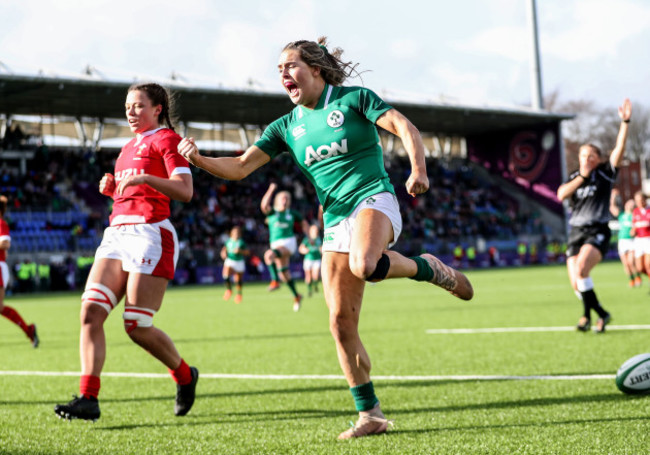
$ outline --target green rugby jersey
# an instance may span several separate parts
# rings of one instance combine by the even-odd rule
[[[314,239],[314,243],[311,243],[309,238],[305,237],[301,243],[301,244],[306,246],[309,250],[307,254],[305,255],[304,259],[315,260],[321,260],[322,256],[320,249],[322,245],[322,240],[318,237]]]
[[[273,209],[266,217],[266,222],[269,228],[270,242],[283,239],[294,237],[294,223],[302,221],[303,217],[297,212],[293,210],[287,210],[280,212],[278,212]]]
[[[392,108],[370,90],[362,87],[337,87],[326,84],[316,108],[312,110],[298,105],[288,114],[270,124],[255,145],[273,158],[284,151],[288,150],[302,171],[315,187],[320,202],[323,206],[325,227],[333,226],[352,213],[355,207],[367,197],[385,191],[395,193],[384,167],[382,150],[375,124],[381,115]]]
[[[618,239],[629,239],[633,238],[631,234],[632,224],[632,220],[633,216],[632,213],[628,213],[622,212],[618,217],[619,224]]]
[[[236,239],[229,238],[225,244],[226,250],[227,258],[235,261],[239,261],[244,259],[244,255],[234,252],[238,250],[240,251],[247,249],[246,243],[241,239],[234,240]]]

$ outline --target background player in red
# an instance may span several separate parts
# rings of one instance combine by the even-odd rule
[[[38,337],[35,324],[27,325],[19,313],[12,307],[4,305],[5,290],[8,285],[10,276],[8,266],[6,262],[7,251],[10,247],[11,243],[10,232],[8,224],[4,218],[7,207],[8,200],[5,195],[0,195],[0,314],[20,327],[30,340],[34,348],[38,347],[39,343],[39,337]]]
[[[647,275],[650,273],[650,209],[647,205],[646,198],[642,191],[637,191],[634,196],[635,207],[632,212],[632,232],[634,236],[634,254],[636,270]]]
[[[82,373],[80,381],[80,395],[67,404],[55,406],[55,413],[61,418],[95,420],[101,416],[97,399],[100,388],[100,376],[106,356],[106,343],[103,325],[111,311],[125,297],[124,323],[126,331],[132,340],[163,363],[177,383],[175,415],[186,415],[194,401],[198,370],[188,366],[178,353],[172,340],[161,330],[153,326],[153,316],[160,309],[168,281],[173,278],[179,251],[176,233],[169,219],[171,199],[188,202],[193,194],[192,178],[188,163],[176,150],[181,138],[174,132],[170,117],[170,100],[167,91],[158,84],[131,85],[127,93],[125,108],[129,127],[136,137],[123,147],[115,165],[115,175],[107,174],[100,181],[99,189],[102,194],[112,197],[114,201],[109,227],[105,230],[102,242],[97,251],[82,298],[80,346]]]
[[[569,223],[571,227],[567,252],[567,269],[572,286],[580,295],[584,308],[584,313],[577,325],[579,331],[588,331],[591,325],[590,315],[592,308],[599,316],[595,330],[598,334],[604,332],[607,324],[611,319],[611,315],[601,306],[594,291],[594,285],[589,273],[602,259],[608,251],[611,234],[608,223],[611,216],[609,210],[611,194],[616,179],[617,171],[624,154],[632,106],[630,100],[626,99],[618,111],[621,123],[615,147],[606,162],[601,162],[602,154],[599,148],[592,144],[583,144],[579,150],[579,170],[572,173],[567,181],[558,188],[557,195],[559,200],[570,199],[572,211]]]

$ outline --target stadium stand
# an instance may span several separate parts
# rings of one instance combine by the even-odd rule
[[[13,240],[11,260],[17,263],[28,258],[40,262],[47,260],[53,263],[52,282],[60,275],[72,287],[76,280],[69,277],[77,258],[92,255],[100,240],[110,212],[110,201],[96,191],[101,174],[111,170],[124,138],[124,126],[120,122],[124,94],[129,83],[0,75],[0,125],[1,141],[0,191],[12,200],[8,214]],[[423,250],[450,256],[456,246],[479,252],[472,264],[498,264],[487,251],[499,250],[502,263],[507,263],[508,253],[516,257],[518,243],[536,244],[536,251],[546,252],[554,237],[564,236],[562,215],[548,210],[519,184],[531,169],[506,170],[519,155],[515,139],[524,131],[525,152],[538,149],[542,136],[553,132],[559,142],[559,123],[570,116],[519,109],[497,109],[391,102],[418,125],[425,141],[431,188],[427,197],[412,198],[403,190],[409,167],[399,141],[380,131],[387,169],[395,186],[402,209],[405,227],[397,248],[407,254],[418,254]],[[253,252],[249,273],[260,273],[259,260],[269,238],[258,203],[271,180],[292,193],[295,207],[312,223],[317,217],[318,204],[313,186],[305,180],[289,156],[285,156],[241,182],[222,181],[194,168],[195,196],[189,204],[172,203],[172,220],[179,235],[183,253],[178,267],[186,279],[200,281],[201,269],[221,264],[217,254],[231,225],[242,225],[244,237]],[[182,103],[179,130],[203,140],[215,154],[233,154],[238,144],[241,150],[254,141],[266,124],[289,109],[285,95],[187,87],[173,87]],[[68,140],[79,145],[60,147],[61,135],[78,135]],[[546,166],[552,174],[550,181],[561,179],[559,167]],[[536,163],[544,163],[547,156],[540,152]],[[93,103],[77,103],[81,99],[93,99]],[[554,157],[559,163],[559,150],[553,149]],[[498,156],[501,161],[490,162],[490,156]]]

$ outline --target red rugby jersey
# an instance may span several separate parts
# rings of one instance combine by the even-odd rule
[[[135,174],[147,174],[163,178],[167,178],[179,174],[191,174],[188,162],[177,150],[181,137],[169,128],[159,128],[138,135],[123,147],[116,162],[114,175],[117,186],[122,179]],[[114,193],[114,200],[113,209],[110,219],[111,226],[126,224],[155,223],[167,219],[170,214],[170,198],[148,185],[135,185],[127,188],[121,196]]]
[[[1,220],[0,218],[0,241],[6,239],[10,240],[10,232],[8,224],[3,217]],[[6,255],[7,257],[6,250],[4,250],[0,249],[0,262],[6,262]]]
[[[633,224],[635,231],[635,237],[650,237],[650,211],[647,207],[645,208],[640,208],[636,207],[633,211]]]

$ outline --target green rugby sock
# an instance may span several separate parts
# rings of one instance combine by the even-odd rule
[[[294,281],[293,279],[289,279],[287,282],[287,284],[289,287],[294,296],[295,297],[299,296],[298,295],[295,285]]]
[[[276,281],[278,281],[278,272],[275,263],[270,263],[272,264],[268,264],[268,267],[271,278],[271,280]]]
[[[349,388],[353,397],[357,411],[368,411],[374,408],[379,402],[378,398],[376,396],[374,391],[374,387],[372,381],[368,383]]]
[[[434,278],[434,273],[429,264],[424,258],[418,256],[416,257],[409,257],[409,259],[415,261],[417,266],[417,271],[415,275],[408,278],[418,281],[430,281]]]

